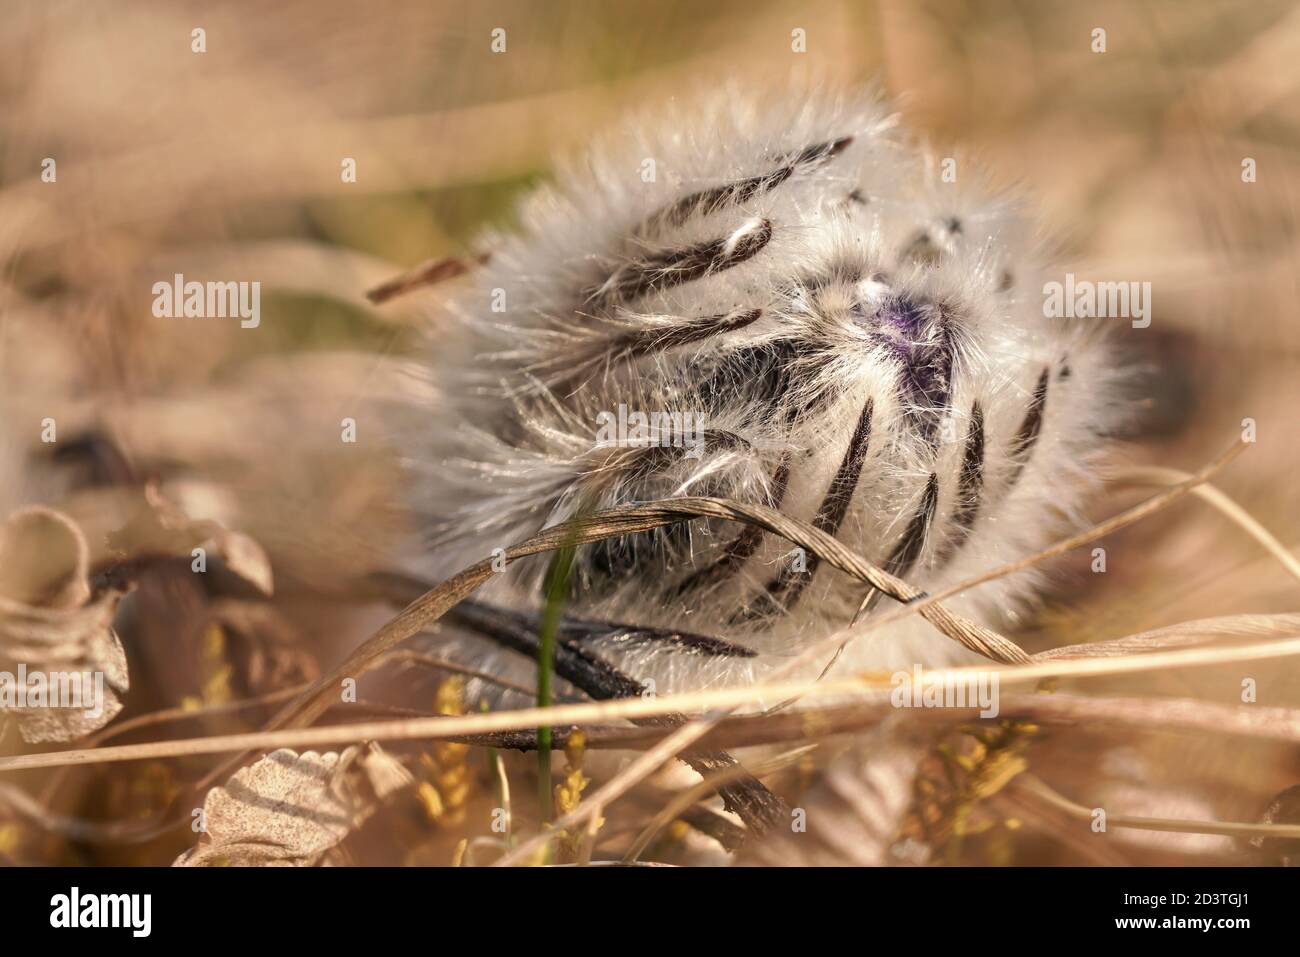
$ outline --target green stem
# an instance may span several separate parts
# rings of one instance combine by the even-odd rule
[[[539,636],[537,693],[537,707],[548,707],[552,702],[552,682],[556,640],[575,554],[574,546],[565,546],[556,552],[548,568],[545,583],[546,600]],[[543,825],[553,818],[551,765],[552,731],[551,726],[538,727],[538,749],[537,747],[540,814]]]

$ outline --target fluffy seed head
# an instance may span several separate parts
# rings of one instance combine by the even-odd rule
[[[1116,416],[1112,364],[1098,326],[1044,316],[1042,286],[1049,276],[1035,228],[1008,197],[993,194],[966,160],[931,157],[911,145],[876,96],[755,98],[730,91],[670,109],[607,138],[524,203],[518,233],[487,238],[488,262],[450,303],[437,337],[431,373],[438,399],[416,475],[436,538],[439,571],[447,572],[578,513],[669,496],[706,495],[762,504],[811,523],[899,577],[929,592],[1040,548],[1074,518],[1092,459]],[[613,622],[722,639],[743,653],[715,653],[618,629],[594,629],[582,648],[662,690],[753,678],[766,666],[850,621],[870,590],[771,535],[731,523],[699,521],[585,546],[578,552],[566,614],[590,622]],[[919,619],[854,642],[838,667],[902,667],[963,661],[966,653]],[[952,604],[958,611],[996,626],[1014,616],[1035,584],[1024,574],[985,585]],[[482,600],[527,616],[539,608],[542,561],[523,562],[483,590]]]

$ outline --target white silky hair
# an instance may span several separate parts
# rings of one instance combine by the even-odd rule
[[[437,317],[428,371],[432,395],[409,447],[414,483],[431,530],[426,569],[442,577],[576,514],[668,497],[704,494],[768,506],[828,531],[857,553],[930,593],[1033,552],[1078,523],[1097,456],[1124,409],[1103,322],[1044,317],[1042,285],[1057,275],[1040,234],[1018,203],[994,191],[966,158],[941,159],[916,148],[875,93],[834,95],[811,90],[760,95],[727,89],[630,120],[522,203],[517,231],[483,238],[488,259]],[[703,520],[579,548],[564,612],[572,618],[630,626],[592,631],[582,650],[661,693],[755,680],[805,647],[849,624],[870,589],[772,534],[758,534],[732,522]],[[917,616],[853,641],[835,666],[837,673],[973,662],[976,658]],[[602,443],[599,426],[622,406],[637,412],[700,415],[705,426],[697,458],[665,441],[649,446]],[[947,603],[956,611],[995,628],[1013,626],[1041,584],[1031,570],[985,584]],[[519,562],[480,590],[476,600],[530,614],[542,607],[543,556]],[[438,641],[529,684],[536,664],[447,626]],[[714,637],[746,650],[746,656],[638,635],[633,625]]]

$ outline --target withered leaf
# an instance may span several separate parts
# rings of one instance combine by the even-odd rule
[[[89,549],[80,528],[63,513],[44,507],[28,507],[12,513],[0,528],[0,671],[0,731],[5,721],[13,720],[26,742],[70,741],[105,726],[123,708],[119,697],[129,686],[125,653],[111,625],[122,593],[110,589],[92,598],[88,579]]]
[[[204,836],[198,845],[178,857],[173,866],[313,866],[332,863],[332,853],[351,832],[369,819],[389,796],[414,783],[414,777],[394,758],[372,742],[363,748],[352,746],[340,754],[308,752],[301,755],[289,749],[278,750],[234,774],[225,786],[210,790],[203,807]]]

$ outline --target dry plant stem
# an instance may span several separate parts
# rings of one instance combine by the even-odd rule
[[[465,274],[476,266],[486,263],[490,257],[489,253],[467,258],[450,258],[426,261],[410,271],[366,292],[366,297],[374,304],[381,304],[419,288],[430,286]]]
[[[505,564],[536,554],[648,530],[701,517],[716,517],[756,525],[791,541],[843,571],[899,601],[910,601],[922,595],[916,589],[859,557],[828,534],[771,509],[708,498],[683,498],[608,510],[557,525],[505,551]],[[415,600],[267,723],[266,731],[309,725],[329,707],[331,697],[340,692],[344,680],[359,675],[368,661],[390,650],[439,618],[497,572],[497,559],[486,559],[451,577]],[[1030,656],[1009,640],[953,613],[935,602],[919,612],[943,633],[983,656],[1002,662],[1027,662]],[[198,786],[205,787],[233,772],[247,754],[241,754],[210,772]]]
[[[601,860],[582,865],[576,863],[570,864],[561,864],[545,865],[549,867],[566,868],[583,866],[590,867],[646,868],[675,868],[681,866],[660,862],[628,862],[609,860]]]
[[[276,704],[303,692],[310,684],[304,683],[277,691],[200,708],[174,707],[147,713],[107,726],[86,740],[86,746],[94,746],[104,741],[137,729],[163,723],[191,720],[198,720]]]
[[[1248,443],[1239,439],[1215,460],[1186,481],[1080,534],[1064,540],[1020,562],[1012,563],[954,587],[940,594],[912,602],[909,607],[867,626],[864,632],[881,626],[889,620],[898,620],[912,613],[924,614],[926,609],[938,606],[939,601],[979,584],[1000,577],[1067,551],[1137,521],[1167,506],[1224,467],[1245,449]],[[774,674],[773,679],[792,673],[807,661],[814,660],[842,645],[845,641],[843,634],[832,636],[808,649]],[[648,775],[656,769],[652,766],[629,767],[597,791],[592,799],[606,800],[605,792],[631,786],[622,779]],[[716,712],[698,719],[681,730],[683,739],[688,745],[716,725],[721,716]],[[579,807],[560,823],[570,828],[581,819],[584,809]],[[507,856],[501,863],[517,863],[526,858],[521,853]],[[549,839],[544,833],[527,843],[536,844]]]
[[[627,699],[502,712],[470,717],[436,717],[260,732],[102,748],[62,751],[0,758],[0,771],[219,753],[243,749],[335,744],[367,739],[386,740],[451,737],[534,727],[546,719],[557,725],[622,718],[648,717],[678,710],[721,705],[739,707],[764,694],[799,694],[815,697],[858,694],[884,707],[890,682],[882,678],[864,677],[823,683],[795,682],[670,695],[653,701]],[[1130,673],[1300,655],[1300,637],[1236,646],[1186,649],[1135,655],[1045,659],[1028,666],[998,669],[1002,683],[1029,684],[1050,677],[1079,677]],[[1145,710],[1138,723],[1168,719],[1181,706],[1183,725],[1208,730],[1222,730],[1300,742],[1300,711],[1260,707],[1214,711],[1215,706],[1200,701],[1140,701]],[[1073,717],[1082,715],[1079,702],[1091,700],[1049,696],[1037,699],[1032,711],[1046,718],[1056,701],[1072,701]],[[931,672],[932,681],[961,680],[988,671],[983,667]],[[1103,699],[1093,717],[1111,715],[1118,699]],[[690,726],[676,729],[674,737]]]
[[[596,812],[588,821],[583,834],[583,839],[578,852],[576,863],[583,866],[589,865],[602,820],[601,808],[597,808]]]
[[[1184,833],[1199,833],[1238,837],[1261,836],[1277,839],[1300,839],[1300,825],[1259,824],[1251,823],[1188,820],[1129,816],[1107,813],[1106,825],[1116,827]],[[1046,802],[1079,820],[1092,822],[1093,810],[1073,802],[1032,774],[1022,774],[1011,785]]]
[[[310,687],[309,682],[247,698],[196,708],[179,706],[151,712],[108,725],[85,740],[84,744],[89,747],[141,728],[163,723],[199,720],[253,709],[280,703],[304,692]],[[409,660],[434,669],[467,676],[525,693],[531,693],[531,689],[506,681],[495,675],[432,656],[412,651],[397,650],[371,663],[369,670],[380,667],[389,660]]]
[[[894,617],[917,612],[967,588],[1076,547],[1155,512],[1207,479],[1243,451],[1246,443],[1237,442],[1216,460],[1188,480],[1081,534],[1065,540],[1022,562],[1013,563],[939,594],[922,598]],[[349,664],[358,657],[363,661],[383,652],[419,629],[421,625],[435,618],[471,592],[493,572],[486,560],[418,599],[392,620],[334,673],[346,676]],[[157,745],[25,756],[0,760],[0,770],[152,757],[183,753],[217,753],[242,747],[272,746],[268,742],[283,735],[263,733],[255,735],[232,736],[216,741],[216,747],[212,741],[164,742],[161,754]],[[697,740],[722,718],[724,714],[715,712],[704,716],[674,732],[652,752],[648,752],[594,794],[591,799],[561,821],[567,827],[588,818],[592,808],[599,807],[624,793],[675,753],[669,747],[685,746]],[[563,543],[562,526],[510,551],[507,561],[556,547]],[[778,671],[773,677],[788,673],[828,647],[834,647],[844,639],[838,634],[816,646]],[[330,684],[323,679],[313,686],[316,690],[300,699],[290,708],[298,714],[303,713]],[[595,706],[573,706],[601,709],[607,716],[612,709],[635,707],[645,702],[610,702]],[[505,729],[501,727],[484,727],[480,724],[471,728],[455,729],[457,733],[478,733]],[[392,725],[375,725],[375,737],[393,732]],[[410,736],[444,736],[429,728],[422,728],[421,733]],[[617,526],[613,531],[595,538],[637,530]],[[569,719],[551,712],[550,721],[562,724]],[[784,534],[771,524],[759,523],[778,534]],[[528,843],[535,845],[546,839],[544,835]],[[302,737],[291,737],[289,741],[302,743]],[[578,541],[596,540],[583,534]],[[445,724],[438,732],[452,732]],[[361,729],[353,728],[353,736],[361,734]],[[877,576],[887,578],[877,569],[873,569]],[[508,855],[519,860],[526,855]],[[589,716],[584,714],[575,720],[585,720]],[[240,743],[229,745],[232,739],[239,739]],[[882,622],[867,625],[866,631]],[[529,727],[526,722],[512,727]],[[317,729],[330,733],[337,729]],[[681,707],[676,700],[671,707]]]
[[[1294,613],[1274,614],[1244,614],[1188,621],[1112,640],[1065,646],[1037,653],[1034,657],[1035,662],[1054,659],[1129,655],[1163,649],[1203,645],[1215,638],[1245,639],[1267,637],[1282,637],[1300,635],[1300,614]]]
[[[402,740],[451,737],[517,729],[531,729],[546,721],[555,726],[654,716],[711,707],[740,707],[768,694],[819,697],[858,696],[863,704],[887,704],[892,685],[888,677],[865,676],[826,682],[786,682],[667,695],[654,700],[627,699],[514,710],[467,716],[440,716],[380,722],[365,722],[316,728],[295,728],[91,749],[59,751],[0,758],[0,771],[188,756],[285,747],[331,745],[366,740]],[[1037,661],[1030,665],[997,669],[1001,685],[1033,684],[1050,677],[1080,677],[1135,673],[1300,655],[1300,637],[1225,647],[1183,649],[1139,655]],[[1247,713],[1266,716],[1257,734],[1281,740],[1300,740],[1300,711],[1251,707]],[[985,666],[931,671],[926,680],[960,682],[989,672]],[[699,723],[721,720],[719,712],[709,712],[695,719]],[[679,739],[693,724],[675,729],[670,738]],[[1193,701],[1187,705],[1199,709],[1208,705]],[[1049,703],[1055,695],[1040,699]]]
[[[310,741],[313,732],[277,733],[266,731],[211,739],[169,741],[107,749],[23,755],[15,758],[0,758],[0,770],[94,762],[97,754],[102,762],[185,754],[220,753],[246,746],[283,746],[281,742]],[[1047,676],[1116,674],[1162,667],[1182,667],[1295,653],[1295,642],[1269,642],[1232,649],[1209,649],[1183,653],[1152,654],[1119,661],[1074,661],[1051,664],[1046,662],[1002,672],[1002,680],[1037,680]],[[864,690],[870,683],[862,679],[820,685],[820,689],[804,684],[779,685],[768,683],[749,689],[722,689],[662,698],[654,702],[615,701],[562,707],[553,711],[556,724],[601,720],[613,716],[646,716],[689,708],[695,701],[702,707],[736,699],[736,706],[770,693],[840,692],[840,688]],[[486,560],[416,600],[366,644],[381,645],[378,655],[424,623],[429,610],[444,610],[492,573]],[[429,718],[419,735],[444,737],[461,733],[479,733],[537,726],[527,710],[455,720],[456,727],[428,728]],[[1115,528],[1120,519],[1134,520],[1152,512],[1151,502],[1165,505],[1192,486],[1185,483],[1176,490],[1170,490],[1092,529],[1092,534],[1065,541],[1080,544]],[[507,561],[545,550],[548,543],[557,547],[563,542],[563,526],[515,548]],[[803,663],[799,658],[773,673],[776,677]],[[1219,467],[1244,446],[1239,443],[1216,463]],[[954,670],[935,674],[957,676],[973,670]],[[823,644],[837,644],[843,637],[835,635]],[[1056,554],[1060,546],[1054,546],[1039,555]],[[931,596],[918,603],[935,601],[941,596]],[[337,736],[338,727],[324,730]],[[1204,480],[1208,468],[1195,477]],[[343,667],[334,671],[347,675]]]
[[[118,845],[132,843],[143,843],[162,833],[151,822],[128,821],[103,822],[55,814],[48,810],[45,802],[38,801],[16,786],[0,784],[0,806],[6,806],[44,832],[56,834],[68,840],[87,844]]]
[[[999,719],[1021,719],[1057,726],[1136,728],[1167,733],[1240,735],[1300,744],[1300,711],[1260,706],[1237,708],[1188,699],[1158,699],[1094,698],[1069,695],[1002,694]],[[701,747],[735,748],[828,738],[841,734],[850,734],[874,725],[897,710],[885,700],[768,716],[763,714],[731,716],[701,742]],[[56,816],[49,829],[86,842],[113,844],[145,842],[168,830],[154,822],[136,822],[126,826]],[[588,748],[626,750],[649,747],[668,733],[668,728],[585,727]],[[708,809],[692,807],[678,815],[732,851],[746,832],[735,827],[736,835],[718,829],[728,823],[724,817],[705,825],[695,813],[713,815]],[[524,749],[535,747],[535,736],[529,728],[527,742],[512,733],[449,736],[445,739],[476,746]],[[909,720],[946,725],[980,720],[976,708],[917,710],[910,713]],[[32,801],[33,815],[39,811],[41,821],[52,820],[48,810]],[[561,743],[568,733],[556,730]],[[708,787],[720,785],[714,777]]]
[[[1193,489],[1193,493],[1207,501],[1244,530],[1276,558],[1293,577],[1300,580],[1300,561],[1274,536],[1248,512],[1235,501],[1212,484],[1206,483]],[[1160,467],[1141,467],[1121,470],[1115,473],[1114,479],[1120,482],[1143,485],[1161,485],[1186,481],[1192,476],[1178,470]]]
[[[1132,507],[1080,533],[1062,540],[1030,556],[1004,565],[912,602],[905,607],[865,623],[850,635],[855,639],[907,617],[914,613],[923,613],[929,606],[960,594],[971,588],[1017,572],[1070,551],[1143,519],[1168,506],[1211,478],[1244,451],[1250,443],[1238,440],[1206,466],[1183,481]],[[822,653],[832,650],[846,637],[841,633],[827,639],[818,646]]]
[[[608,510],[553,527],[507,550],[504,559],[508,565],[521,558],[558,549],[571,543],[578,545],[644,531],[701,517],[715,517],[757,525],[813,552],[828,563],[903,603],[920,597],[918,590],[862,559],[826,533],[767,508],[707,498],[684,498]],[[385,652],[439,618],[496,573],[493,559],[486,559],[439,584],[413,602],[273,719],[268,729],[305,724],[322,714],[329,694],[338,689],[343,679],[356,675],[367,661]],[[919,612],[942,632],[984,656],[1005,663],[1028,662],[1029,656],[1012,642],[931,602]]]
[[[1011,693],[1000,695],[999,719],[1020,719],[1060,726],[1138,728],[1161,733],[1216,734],[1300,743],[1300,710],[1265,706],[1235,707],[1190,699],[1099,698],[1060,693],[1049,695]],[[873,726],[897,710],[889,701],[879,700],[795,712],[734,715],[719,723],[713,732],[705,736],[700,746],[733,749],[852,734]],[[661,739],[668,729],[648,727],[584,726],[588,746],[594,750],[639,750]],[[978,708],[918,709],[909,714],[909,720],[936,724],[979,721]],[[535,747],[535,739],[506,734],[454,736],[451,740],[471,745],[526,750]],[[557,731],[558,741],[567,739],[567,732]]]
[[[1049,695],[1003,695],[1000,717],[1022,718],[1043,723],[1080,725],[1090,729],[1103,726],[1122,728],[1140,728],[1147,731],[1232,735],[1300,744],[1300,710],[1258,705],[1235,707],[1190,699],[1096,698],[1057,693]]]
[[[557,620],[557,642],[549,656],[554,672],[596,700],[642,697],[647,687],[604,661],[586,656],[558,634],[561,629]],[[516,615],[472,601],[464,601],[448,612],[448,620],[530,658],[542,658],[544,620],[531,624],[519,621]],[[728,781],[720,792],[727,809],[736,813],[752,831],[762,831],[788,819],[789,809],[754,777],[745,775]],[[704,777],[737,764],[735,758],[724,752],[707,752],[690,748],[679,757]],[[671,714],[659,718],[634,720],[640,723],[676,726],[689,720],[683,715]],[[536,745],[539,757],[539,780],[544,782],[548,776],[541,769],[549,766],[542,757],[540,731]],[[423,593],[428,586],[420,586],[416,593]],[[546,706],[546,702],[538,701],[539,708]]]
[[[503,759],[499,751],[492,748],[489,753],[490,759],[498,784],[498,794],[503,812],[503,838],[508,842],[512,840],[512,806],[508,775],[505,768]]]
[[[1262,706],[1238,708],[1191,699],[1096,698],[1059,693],[1050,696],[1014,694],[1001,695],[999,717],[1063,725],[1142,727],[1156,732],[1236,735],[1300,743],[1300,710]],[[731,749],[834,737],[870,728],[896,710],[888,701],[865,701],[851,705],[804,709],[796,712],[733,715],[723,720],[712,733],[702,738],[701,749]],[[671,731],[672,726],[645,719],[636,727],[588,724],[581,727],[590,750],[640,750],[651,746]],[[483,748],[530,752],[538,747],[535,729],[451,735],[443,740]],[[910,720],[939,724],[980,719],[977,708],[913,711]],[[555,730],[555,745],[563,747],[577,725]],[[1103,645],[1084,645],[1077,648],[1090,651]],[[434,717],[420,713],[411,717]],[[1124,653],[1135,653],[1130,645]]]
[[[174,707],[151,712],[108,725],[89,737],[84,743],[88,747],[94,747],[105,741],[137,729],[163,723],[202,719],[276,704],[300,694],[311,685],[301,684],[286,689],[261,695],[197,709]],[[42,792],[41,799],[44,804],[49,805],[65,780],[69,768],[65,767],[52,776]]]
[[[1021,821],[1026,830],[1051,843],[1061,845],[1073,851],[1083,864],[1110,867],[1123,867],[1132,864],[1114,842],[1098,841],[1090,829],[1077,828],[1073,817],[1043,800],[1008,786],[988,799],[990,807],[997,816],[1004,820],[1014,818]]]
[[[644,755],[596,792],[593,797],[605,801],[615,800],[676,753],[672,748],[680,749],[691,745],[720,722],[726,712],[714,711],[681,728],[671,737]],[[526,862],[532,854],[552,838],[547,832],[536,836],[496,862],[494,866],[508,866]],[[556,827],[570,827],[584,818],[584,809],[580,807],[558,821]],[[1020,679],[1032,677],[1025,673],[1037,670],[1034,666],[1002,672]],[[1300,654],[1300,641],[1273,643],[1286,646],[1287,654]],[[1141,657],[1149,659],[1163,657],[1165,666],[1169,666],[1170,656],[1150,655]],[[1086,664],[1107,664],[1106,659],[1094,659]],[[1101,672],[1097,668],[1083,669],[1094,674]],[[1209,663],[1202,656],[1199,663]],[[826,692],[827,688],[809,690]],[[1136,670],[1125,667],[1119,670]],[[1123,659],[1127,663],[1133,659]]]
[[[725,783],[746,773],[743,767],[731,767],[711,774],[675,795],[672,800],[653,817],[651,821],[641,832],[625,854],[623,859],[626,863],[636,861],[664,827],[681,816],[701,799],[721,789]],[[816,748],[815,744],[794,749],[753,767],[752,774],[760,777],[785,767]]]

